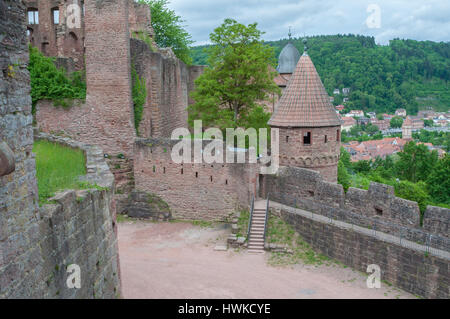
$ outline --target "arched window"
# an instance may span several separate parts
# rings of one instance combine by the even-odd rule
[[[31,8],[27,10],[28,16],[28,24],[39,24],[39,13],[37,9]]]

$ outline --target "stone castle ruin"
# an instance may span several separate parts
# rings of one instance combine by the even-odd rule
[[[279,215],[289,223],[314,247],[326,255],[364,272],[369,264],[380,264],[383,278],[407,291],[429,298],[448,298],[450,247],[448,226],[450,209],[428,206],[420,226],[420,211],[417,203],[395,197],[391,186],[372,183],[368,191],[351,188],[345,194],[341,185],[336,184],[340,145],[340,123],[312,61],[306,52],[297,59],[295,50],[288,49],[287,64],[295,64],[295,70],[282,71],[286,87],[275,107],[269,126],[279,129],[280,168],[276,174],[260,175],[261,163],[174,163],[169,155],[176,141],[170,139],[173,129],[187,126],[187,106],[192,103],[189,94],[195,87],[194,81],[203,71],[204,66],[189,66],[177,59],[169,49],[158,48],[154,42],[149,9],[130,0],[79,1],[75,0],[29,1],[0,0],[0,81],[0,298],[26,297],[67,298],[111,298],[120,295],[120,272],[116,230],[116,213],[137,212],[138,217],[159,219],[180,218],[185,219],[224,220],[239,209],[248,209],[254,196],[270,200],[272,212]],[[89,191],[66,191],[56,195],[53,204],[38,206],[34,156],[32,150],[33,138],[45,139],[83,150],[86,157],[87,179],[102,187]],[[67,108],[56,108],[51,101],[39,101],[36,108],[36,127],[33,133],[29,77],[27,66],[29,41],[47,55],[58,57],[57,62],[68,70],[86,69],[87,99]],[[145,80],[147,92],[139,134],[134,127],[131,74],[133,69]],[[66,289],[66,266],[76,262],[84,272],[82,289]],[[79,23],[73,16],[75,2],[82,8]],[[165,205],[149,205],[148,196],[159,199]],[[16,69],[13,77],[8,71],[11,65]],[[143,41],[141,35],[151,41]]]

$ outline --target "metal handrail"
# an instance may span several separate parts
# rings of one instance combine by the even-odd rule
[[[264,232],[264,243],[265,241],[266,235],[268,224],[269,207],[269,197],[270,193],[268,193],[267,196],[266,213],[265,219]]]
[[[254,194],[252,194],[252,199],[251,203],[250,214],[248,226],[247,236],[247,240],[249,240],[251,226],[252,222],[252,218],[254,207]]]

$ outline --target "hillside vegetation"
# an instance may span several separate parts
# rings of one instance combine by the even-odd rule
[[[393,39],[387,46],[377,45],[373,37],[350,35],[336,35],[332,36],[316,36],[308,38],[308,53],[312,59],[330,97],[335,88],[349,87],[351,91],[347,104],[348,108],[356,108],[379,113],[386,112],[392,113],[398,108],[405,108],[409,114],[416,114],[419,109],[432,107],[437,111],[448,111],[450,104],[450,92],[449,88],[450,70],[450,43],[426,41],[405,40]],[[207,46],[200,46],[190,49],[194,64],[207,64],[207,56],[203,49]],[[277,41],[265,42],[273,47],[277,58],[283,47],[288,43],[288,38]],[[295,38],[291,40],[299,51],[303,52],[302,38]],[[342,95],[335,96],[335,105],[342,103]]]

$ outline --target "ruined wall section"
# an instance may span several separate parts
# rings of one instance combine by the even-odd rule
[[[176,128],[183,127],[187,127],[187,122],[188,116],[187,107],[193,102],[188,95],[194,88],[194,82],[197,77],[202,74],[204,66],[188,66],[174,56],[170,49],[160,49],[159,52],[152,52],[144,42],[136,39],[131,39],[131,50],[132,62],[139,76],[145,78],[147,89],[147,98],[144,108],[143,118],[140,125],[140,135],[143,137],[163,137],[170,138],[172,131]]]
[[[84,44],[85,36],[84,23],[83,0],[25,0],[27,9],[32,10],[38,9],[39,15],[39,24],[29,24],[27,16],[27,29],[29,33],[29,40],[32,45],[36,47],[47,56],[58,57],[61,62],[56,65],[61,66],[68,66],[68,72],[84,69]],[[59,23],[56,24],[53,18],[53,10],[59,9]],[[75,9],[74,5],[78,6]]]
[[[54,140],[70,146],[83,148],[86,155],[87,172],[86,181],[104,188],[78,192],[68,191],[55,197],[56,204],[38,208],[38,192],[36,178],[35,158],[32,152],[33,139],[29,74],[27,70],[28,54],[25,21],[26,8],[21,1],[0,0],[0,92],[0,168],[0,250],[0,298],[111,298],[120,293],[117,242],[115,231],[115,206],[112,200],[113,178],[104,160],[102,149],[64,140]],[[65,268],[73,262],[81,267],[82,289],[69,289],[66,284],[68,274]],[[8,170],[3,170],[5,164],[9,166]]]
[[[128,24],[128,0],[112,0],[110,1],[91,1],[85,4],[86,40],[86,69],[87,91],[86,103],[77,103],[68,109],[56,108],[47,101],[40,101],[37,106],[36,119],[39,129],[45,132],[61,132],[76,140],[98,145],[108,154],[122,154],[132,158],[133,141],[135,136],[134,113],[131,92],[131,67]]]
[[[151,138],[153,139],[137,139],[135,146],[134,173],[137,191],[145,191],[159,196],[169,205],[173,218],[211,220],[223,220],[232,213],[242,208],[248,209],[252,196],[256,189],[259,170],[258,164],[196,163],[174,163],[171,158],[172,147],[180,141],[174,140]]]
[[[40,217],[38,210],[38,196],[35,172],[35,159],[32,152],[33,144],[33,137],[29,73],[27,69],[28,57],[27,41],[25,24],[25,8],[21,1],[12,1],[0,0],[0,154],[0,163],[2,174],[0,174],[0,298],[6,297],[9,293],[21,287],[26,283],[35,288],[39,283],[35,280],[39,270],[35,264],[43,262],[36,241],[39,231],[38,224]],[[10,174],[11,169],[3,170],[5,164],[3,154],[11,152],[15,169]]]
[[[367,190],[351,188],[345,194],[341,185],[324,181],[321,175],[315,171],[301,168],[289,167],[281,167],[276,175],[265,175],[261,177],[260,195],[271,200],[290,206],[306,210],[337,220],[343,221],[397,236],[419,243],[450,251],[450,242],[448,228],[450,221],[450,209],[428,206],[423,219],[423,227],[420,226],[420,212],[418,203],[396,197],[392,186],[372,182]]]
[[[426,247],[394,237],[390,238],[384,234],[347,223],[330,220],[322,216],[290,207],[273,207],[278,205],[270,203],[273,213],[278,214],[286,221],[316,250],[357,270],[366,273],[368,265],[375,264],[380,267],[380,279],[421,297],[448,299],[450,295],[449,290],[449,253],[445,251],[428,252]]]

